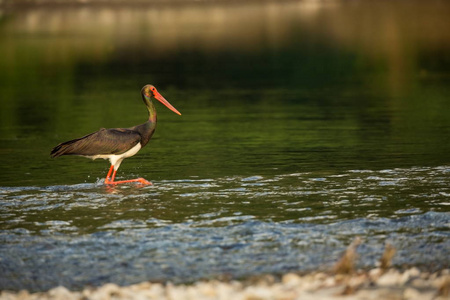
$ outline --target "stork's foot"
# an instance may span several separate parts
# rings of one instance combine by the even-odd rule
[[[137,181],[144,185],[151,185],[153,184],[149,181],[143,178],[137,178]]]
[[[117,170],[114,170],[113,166],[112,164],[107,175],[105,179],[104,183],[110,185],[114,185],[118,184],[127,183],[137,182],[141,184],[142,185],[152,185],[152,183],[143,178],[139,178],[135,179],[118,181],[114,181],[116,174]],[[111,175],[112,172],[112,177]]]
[[[139,183],[143,185],[152,185],[152,183],[143,178],[132,179],[130,180],[112,181],[111,179],[107,178],[106,178],[104,183],[109,185],[110,184],[114,185],[119,184],[128,183],[132,183],[134,182]]]

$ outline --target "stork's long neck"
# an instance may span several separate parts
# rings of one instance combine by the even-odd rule
[[[151,122],[155,124],[156,126],[157,119],[157,115],[155,107],[152,100],[150,98],[143,95],[143,99],[146,106],[148,110],[149,116],[149,122]]]
[[[142,137],[142,142],[141,140],[142,147],[146,145],[155,131],[157,120],[157,115],[155,107],[151,99],[143,94],[142,97],[145,104],[148,110],[149,116],[149,117],[148,121],[143,124],[136,126],[135,129],[140,132],[140,133]]]

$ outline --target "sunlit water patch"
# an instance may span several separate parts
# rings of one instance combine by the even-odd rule
[[[128,284],[146,280],[184,282],[205,278],[240,278],[268,273],[279,274],[290,271],[303,271],[328,268],[356,235],[362,237],[363,243],[358,247],[360,268],[374,266],[386,243],[392,243],[398,250],[393,262],[397,266],[410,265],[434,269],[449,267],[450,236],[450,166],[380,170],[351,170],[339,174],[313,173],[308,172],[267,176],[254,175],[217,178],[192,178],[154,182],[154,186],[140,187],[133,185],[106,187],[100,182],[68,186],[30,187],[1,187],[0,192],[0,274],[0,289],[16,289],[45,290],[60,284],[73,289],[110,282]]]

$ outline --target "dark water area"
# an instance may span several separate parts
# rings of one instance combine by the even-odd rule
[[[450,30],[450,5],[446,2],[301,1],[232,3],[218,2],[210,3],[115,5],[65,5],[0,6],[0,255],[0,289],[43,291],[61,284],[73,290],[109,282],[129,284],[147,280],[185,282],[208,278],[244,278],[255,275],[328,269],[355,237],[360,236],[358,267],[374,267],[388,242],[398,249],[393,261],[395,267],[415,266],[432,271],[450,267]],[[144,177],[155,185],[142,188],[132,184],[111,188],[102,184],[109,167],[108,161],[72,157],[50,158],[49,151],[57,144],[103,128],[128,127],[145,122],[147,114],[138,91],[150,82],[183,114],[179,117],[158,103],[158,127],[150,143],[135,156],[122,162],[117,179]]]

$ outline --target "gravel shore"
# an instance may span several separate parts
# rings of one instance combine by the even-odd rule
[[[84,299],[101,300],[124,299],[146,299],[179,300],[186,299],[199,300],[214,299],[251,300],[330,299],[401,299],[439,300],[450,299],[449,293],[450,287],[450,270],[446,269],[435,273],[421,272],[415,267],[402,272],[395,269],[388,269],[384,271],[380,268],[376,268],[369,271],[360,271],[349,274],[330,274],[319,272],[303,275],[289,273],[277,279],[270,275],[242,282],[238,281],[219,281],[215,280],[203,281],[188,285],[180,284],[180,285],[145,282],[128,286],[120,286],[110,283],[97,288],[86,288],[82,291],[71,291],[61,286],[42,293],[30,293],[24,290],[19,292],[1,291],[0,299],[50,299],[73,300]]]
[[[356,237],[343,253],[341,257],[329,272],[312,272],[307,274],[289,273],[277,278],[271,275],[260,276],[243,281],[234,281],[206,280],[187,285],[181,284],[144,282],[127,286],[120,286],[110,283],[95,288],[89,287],[81,291],[71,291],[62,286],[56,287],[46,292],[33,293],[23,290],[18,292],[4,291],[0,292],[0,300],[38,300],[43,299],[66,300],[153,300],[256,300],[337,299],[394,300],[398,299],[437,300],[450,300],[450,269],[445,269],[432,273],[413,268],[401,271],[391,267],[392,259],[397,250],[390,244],[385,245],[385,250],[378,263],[379,267],[366,271],[354,269],[358,256],[356,250],[362,239]]]

